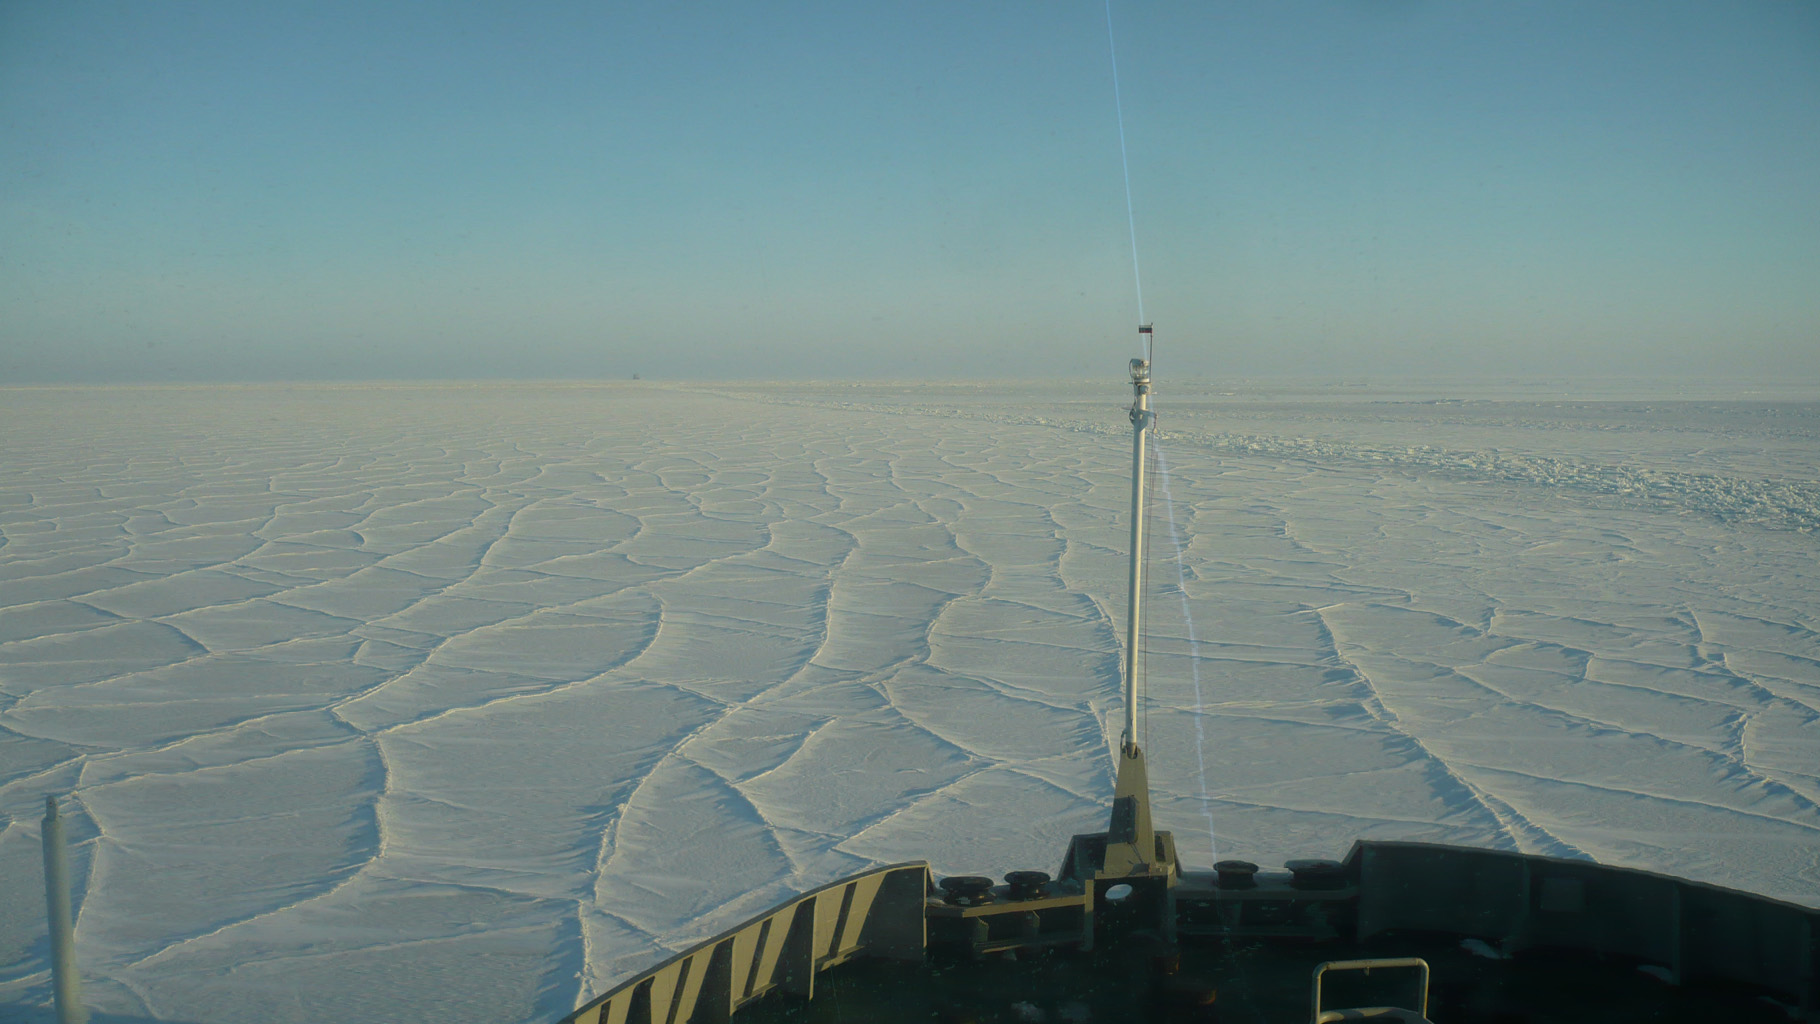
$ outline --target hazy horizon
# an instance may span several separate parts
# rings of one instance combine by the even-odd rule
[[[1800,402],[1820,402],[1820,372],[1812,376],[1693,373],[1561,374],[1430,373],[1281,373],[1160,375],[1155,401],[1165,409],[1183,387],[1229,389],[1214,393],[1230,396],[1268,394],[1279,400],[1297,394],[1336,399],[1421,400],[1420,395],[1439,400],[1522,401],[1550,397],[1586,402],[1618,402],[1634,400]],[[685,390],[784,387],[967,389],[982,393],[998,387],[1092,386],[1120,382],[1121,373],[1006,376],[1002,375],[699,377],[628,376],[318,377],[221,379],[69,379],[0,383],[0,392],[126,390],[351,388],[392,389],[470,388],[600,388],[621,385],[674,386]]]

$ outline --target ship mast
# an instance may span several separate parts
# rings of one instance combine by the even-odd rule
[[[1129,417],[1133,427],[1132,512],[1127,631],[1124,667],[1125,720],[1118,753],[1113,804],[1107,831],[1095,836],[1077,836],[1063,867],[1062,877],[1092,880],[1097,895],[1125,882],[1127,892],[1134,883],[1152,890],[1145,900],[1161,934],[1173,934],[1169,892],[1179,871],[1171,835],[1153,829],[1146,763],[1139,742],[1137,685],[1142,652],[1142,603],[1144,569],[1147,447],[1152,426],[1150,361],[1136,357],[1128,362],[1134,397]],[[1148,342],[1152,326],[1146,322],[1139,327],[1140,337]]]
[[[1150,364],[1146,358],[1132,358],[1128,366],[1135,396],[1129,417],[1133,425],[1133,449],[1128,609],[1124,680],[1125,722],[1120,751],[1128,756],[1138,752],[1138,699],[1137,684],[1141,637],[1142,594],[1143,590],[1146,471],[1146,448],[1153,415],[1149,410],[1150,384]],[[1141,335],[1148,335],[1151,329],[1148,323],[1140,327]]]

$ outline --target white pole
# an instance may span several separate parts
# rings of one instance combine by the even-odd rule
[[[1144,507],[1147,434],[1151,425],[1152,415],[1149,409],[1150,383],[1149,361],[1134,357],[1129,365],[1134,391],[1134,402],[1129,416],[1134,427],[1133,452],[1130,555],[1127,635],[1125,666],[1125,725],[1122,747],[1128,752],[1137,749],[1137,723],[1138,711],[1137,674],[1141,627],[1141,601],[1143,581]]]
[[[41,829],[47,905],[51,935],[52,972],[55,1006],[59,1024],[85,1024],[89,1016],[81,1003],[79,976],[75,967],[73,922],[64,825],[54,796],[47,795],[45,799],[46,810]]]

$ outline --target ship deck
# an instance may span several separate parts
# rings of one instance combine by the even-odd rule
[[[933,1022],[941,1024],[1054,1022],[1060,1024],[1125,1021],[1296,1024],[1310,1020],[1310,987],[1314,969],[1324,961],[1417,956],[1431,965],[1428,1016],[1438,1024],[1469,1022],[1488,1024],[1698,1022],[1787,1023],[1793,1009],[1741,986],[1672,984],[1628,958],[1540,948],[1503,960],[1472,953],[1455,937],[1391,933],[1364,943],[1218,939],[1183,943],[1172,957],[1141,941],[1090,953],[1064,948],[967,958],[933,958],[926,964],[857,959],[823,974],[812,1002],[779,991],[742,1009],[735,1021],[822,1024]],[[1401,1003],[1409,978],[1382,971],[1374,982],[1336,976],[1327,985],[1326,1007]]]

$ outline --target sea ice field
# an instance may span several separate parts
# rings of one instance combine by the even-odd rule
[[[1119,720],[1128,519],[1129,387],[1117,362],[1107,380],[1037,384],[389,384],[0,389],[0,1018],[49,1019],[50,986],[38,840],[44,796],[61,795],[71,834],[79,967],[96,1022],[553,1022],[624,975],[800,891],[874,864],[926,858],[940,874],[1056,868],[1070,834],[1104,828]],[[1174,382],[1159,378],[1142,725],[1157,809],[1187,862],[1342,855],[1357,838],[1431,839],[1638,866],[1820,906],[1820,388],[1587,382]]]

